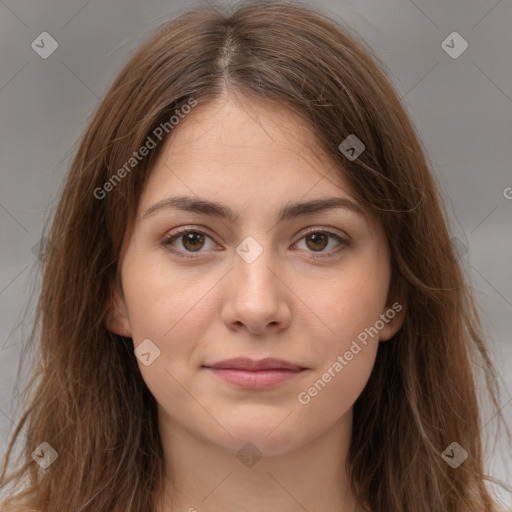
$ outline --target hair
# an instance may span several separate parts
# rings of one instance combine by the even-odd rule
[[[253,2],[242,4],[227,15],[206,6],[183,12],[164,24],[134,54],[112,84],[90,122],[66,178],[43,255],[41,289],[27,348],[37,353],[26,392],[23,412],[13,432],[0,476],[2,488],[14,487],[0,510],[131,512],[155,509],[163,479],[163,456],[158,429],[156,402],[141,376],[131,340],[110,332],[105,324],[115,287],[119,285],[119,256],[123,242],[132,232],[141,193],[164,141],[173,135],[171,130],[129,173],[114,182],[113,178],[161,123],[168,122],[173,112],[193,100],[203,104],[227,97],[243,105],[252,100],[284,105],[305,120],[321,149],[332,158],[360,201],[380,219],[390,248],[392,277],[390,294],[404,297],[407,310],[403,326],[390,342],[379,344],[376,361],[367,385],[353,406],[353,434],[346,468],[361,510],[406,512],[495,512],[498,508],[486,482],[498,482],[484,473],[483,420],[479,403],[480,378],[497,419],[504,423],[499,407],[500,387],[486,344],[476,305],[450,237],[446,210],[419,138],[379,59],[353,31],[319,11],[295,2]],[[40,468],[30,455],[44,440],[58,452],[58,460],[47,469]],[[470,455],[455,471],[444,461],[440,453],[456,440]],[[352,133],[364,143],[365,151],[354,161],[344,157],[338,145]],[[25,438],[16,469],[5,477],[13,446],[22,431]],[[109,180],[114,186],[99,200],[98,191]]]

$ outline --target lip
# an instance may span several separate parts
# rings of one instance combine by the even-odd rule
[[[296,364],[286,361],[280,359],[270,358],[259,360],[254,360],[246,358],[238,358],[221,361],[210,365],[203,366],[222,379],[245,389],[268,389],[289,380],[298,375],[307,369]]]
[[[271,358],[267,358],[259,360],[255,360],[248,358],[233,358],[206,365],[208,368],[225,369],[247,370],[251,371],[262,370],[275,370],[280,369],[296,371],[306,369],[298,365],[281,359]]]

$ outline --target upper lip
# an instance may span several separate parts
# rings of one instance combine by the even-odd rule
[[[255,360],[247,358],[233,358],[206,365],[206,367],[213,368],[235,369],[242,370],[253,370],[251,371],[274,369],[283,369],[295,371],[306,369],[301,366],[284,360],[273,358],[267,358],[259,360]]]

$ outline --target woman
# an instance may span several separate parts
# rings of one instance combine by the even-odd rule
[[[323,15],[298,5],[259,2],[244,5],[227,18],[210,9],[193,10],[167,23],[133,56],[112,85],[85,134],[63,190],[43,260],[44,275],[32,342],[38,333],[40,359],[32,383],[33,393],[9,447],[24,428],[26,460],[5,480],[9,452],[1,476],[6,483],[26,484],[6,500],[2,510],[150,511],[299,510],[454,512],[496,512],[498,508],[485,484],[481,425],[477,396],[477,368],[484,368],[490,398],[499,418],[498,389],[474,304],[450,241],[445,212],[417,136],[393,88],[361,42]]]

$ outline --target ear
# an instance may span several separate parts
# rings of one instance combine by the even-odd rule
[[[399,330],[402,326],[405,320],[407,308],[406,293],[405,287],[401,281],[398,283],[396,279],[391,288],[386,305],[385,309],[380,316],[380,318],[384,324],[384,328],[380,330],[379,337],[379,341],[387,341],[393,337]]]
[[[107,329],[115,334],[125,337],[131,337],[131,331],[127,308],[121,286],[117,282],[112,284],[111,291],[111,295],[108,306],[105,322]]]

